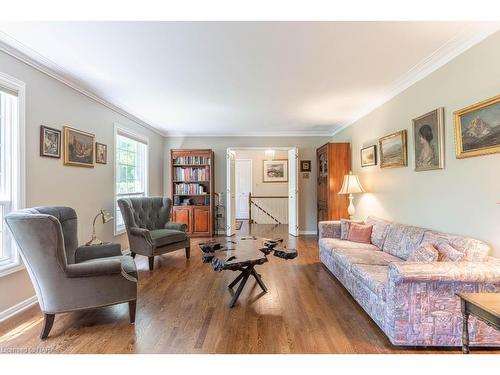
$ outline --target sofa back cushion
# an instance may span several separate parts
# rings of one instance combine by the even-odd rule
[[[391,226],[384,242],[383,251],[402,259],[407,260],[410,256],[422,242],[426,230],[423,228],[394,223]]]
[[[392,222],[375,217],[369,216],[366,221],[366,225],[372,225],[373,227],[371,237],[371,243],[381,249],[383,248],[385,240],[391,226],[392,226]]]
[[[471,238],[434,231],[429,230],[425,233],[423,241],[432,243],[436,246],[441,242],[445,242],[451,246],[456,250],[464,254],[464,258],[460,259],[463,261],[485,261],[490,251],[490,247],[485,242]]]

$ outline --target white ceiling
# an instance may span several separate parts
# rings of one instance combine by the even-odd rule
[[[289,134],[304,135],[330,134],[357,119],[499,28],[498,24],[465,22],[30,22],[10,23],[0,22],[0,40],[22,52],[31,59],[46,66],[64,80],[128,112],[165,134],[204,135],[254,134],[263,135]]]

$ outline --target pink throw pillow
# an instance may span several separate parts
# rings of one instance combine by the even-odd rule
[[[373,225],[367,225],[359,224],[351,222],[347,240],[360,243],[364,243],[371,244],[371,237]]]

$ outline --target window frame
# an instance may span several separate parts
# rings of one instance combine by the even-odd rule
[[[19,80],[4,73],[0,72],[0,86],[8,91],[17,92],[18,106],[18,124],[12,129],[12,133],[9,142],[12,142],[11,147],[12,164],[10,165],[12,169],[11,177],[13,181],[13,195],[11,212],[25,207],[25,198],[26,194],[25,179],[26,164],[25,147],[26,138],[25,135],[25,118],[26,84]],[[10,245],[8,250],[9,254],[7,260],[0,263],[0,277],[19,271],[25,268],[17,248],[15,241],[11,238]],[[4,222],[4,232],[11,237]]]
[[[129,128],[118,123],[114,123],[114,138],[113,163],[114,203],[114,212],[116,213],[119,208],[117,202],[118,197],[117,186],[117,166],[118,134],[144,144],[145,145],[144,170],[144,195],[148,197],[149,191],[149,138],[132,130]],[[125,228],[117,228],[117,218],[115,218],[113,228],[115,237],[126,233]]]

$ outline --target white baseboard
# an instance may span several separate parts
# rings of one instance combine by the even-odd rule
[[[0,322],[4,321],[25,310],[39,302],[38,301],[36,295],[35,295],[7,309],[0,312]]]
[[[299,231],[299,235],[316,235],[317,233],[317,231],[315,230],[309,230],[307,231]]]

